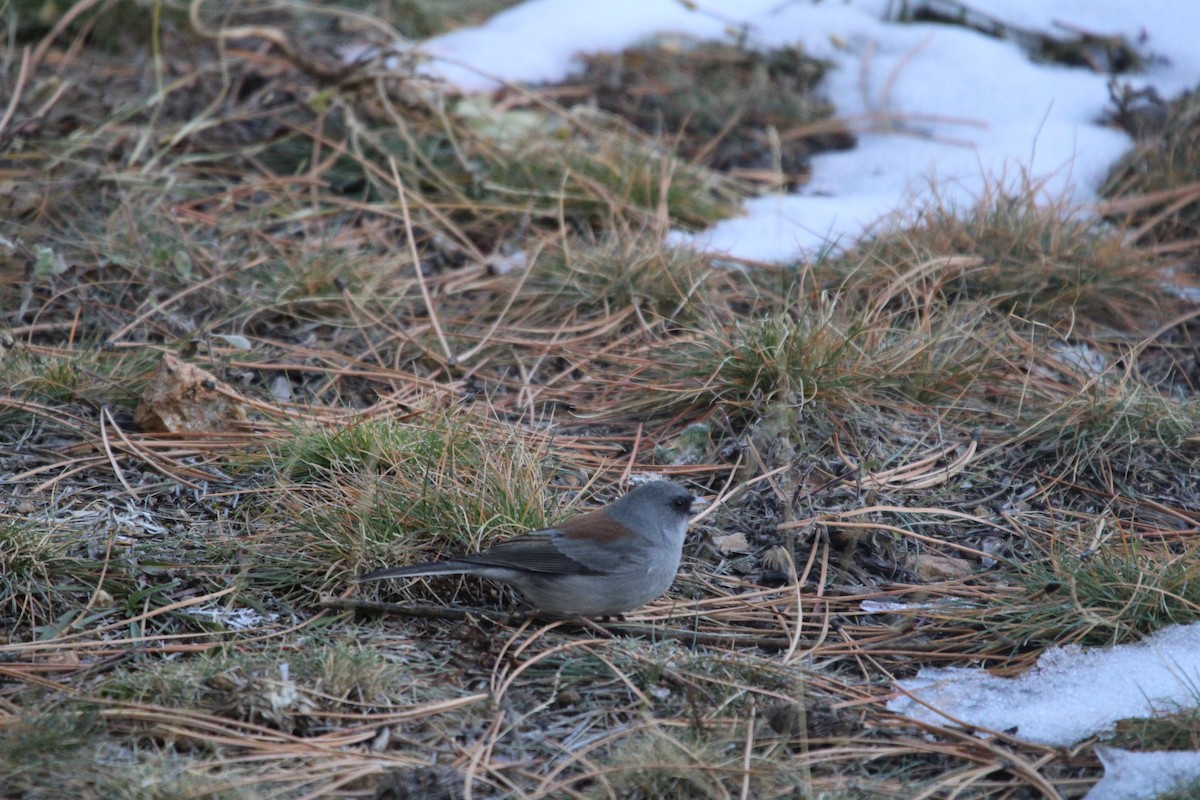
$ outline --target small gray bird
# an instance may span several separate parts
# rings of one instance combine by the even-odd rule
[[[604,508],[567,519],[555,527],[532,531],[496,544],[480,552],[443,561],[382,569],[359,577],[358,582],[391,578],[463,574],[476,575],[513,585],[538,611],[555,616],[601,616],[625,613],[662,595],[672,584],[681,559],[682,547],[695,498],[689,491],[669,481],[654,480],[636,488]]]

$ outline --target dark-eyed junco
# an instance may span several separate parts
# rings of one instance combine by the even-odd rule
[[[694,496],[685,489],[667,480],[644,483],[604,508],[567,519],[555,527],[528,532],[477,553],[442,561],[387,568],[358,577],[358,581],[470,573],[513,585],[538,611],[555,616],[599,616],[620,614],[640,606],[662,595],[670,587],[678,568]]]

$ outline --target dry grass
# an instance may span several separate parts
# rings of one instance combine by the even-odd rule
[[[1140,142],[1110,173],[1103,193],[1110,198],[1104,210],[1130,229],[1130,238],[1154,251],[1180,257],[1194,255],[1200,243],[1200,170],[1196,167],[1200,156],[1200,96],[1193,90],[1166,104],[1153,95],[1148,99],[1128,90],[1117,94],[1118,122],[1128,116],[1153,120],[1153,124],[1132,125],[1139,136]]]
[[[147,37],[155,46],[114,57],[75,27],[0,64],[0,94],[14,98],[0,158],[0,196],[5,204],[0,365],[0,781],[13,797],[194,797],[435,796],[593,798],[673,797],[980,798],[1080,796],[1100,772],[1094,755],[910,723],[885,711],[891,680],[927,664],[1023,669],[1051,645],[1119,643],[1200,616],[1194,565],[1200,519],[1194,312],[1165,288],[1151,255],[1113,231],[998,193],[971,209],[931,208],[917,223],[815,264],[736,270],[661,243],[664,228],[726,214],[745,186],[676,157],[671,146],[612,118],[563,110],[538,93],[511,93],[498,108],[466,107],[416,75],[363,66],[333,75],[318,52],[288,49],[301,32],[328,46],[344,35],[319,14],[253,17],[266,28],[216,42],[195,36],[170,14]],[[513,597],[477,580],[372,585],[370,599],[403,602],[419,616],[346,612],[354,572],[471,547],[612,498],[632,472],[668,474],[716,500],[698,523],[674,590],[619,624],[522,621]],[[222,434],[138,431],[131,412],[164,352],[207,370],[246,406],[247,421]],[[1195,719],[1185,716],[1121,730],[1123,745],[1195,737]],[[920,600],[923,608],[884,615],[863,610],[862,600]],[[420,615],[419,605],[451,602],[462,612],[453,621]],[[931,556],[959,566],[957,574],[930,574]],[[513,252],[526,254],[523,269],[495,271]]]

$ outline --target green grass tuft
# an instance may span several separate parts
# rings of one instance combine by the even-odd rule
[[[258,579],[277,585],[312,586],[317,575],[318,584],[386,565],[419,561],[445,553],[475,550],[492,539],[547,525],[543,458],[511,429],[498,423],[482,425],[465,417],[447,416],[434,423],[430,414],[413,423],[370,419],[339,429],[302,431],[276,445],[272,455],[282,477],[280,510],[286,515],[291,533],[287,547],[266,549]]]

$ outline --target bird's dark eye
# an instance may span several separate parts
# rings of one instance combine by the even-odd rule
[[[679,497],[672,500],[671,503],[672,508],[681,511],[689,511],[694,500],[691,497]]]

